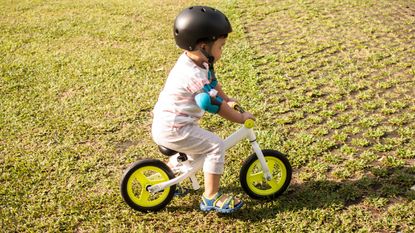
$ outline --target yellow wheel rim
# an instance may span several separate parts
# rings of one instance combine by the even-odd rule
[[[267,165],[270,171],[272,178],[269,182],[265,180],[261,165],[259,160],[255,160],[248,169],[247,174],[247,178],[246,176],[248,186],[251,191],[258,195],[264,196],[271,195],[275,193],[281,189],[284,183],[287,178],[287,170],[282,161],[274,157],[269,156],[265,157]]]
[[[170,180],[168,176],[162,169],[154,166],[146,166],[138,169],[130,176],[127,185],[127,191],[128,195],[133,202],[138,205],[144,207],[152,207],[161,204],[167,197],[171,188],[169,187],[160,192],[153,194],[147,191],[147,187]]]

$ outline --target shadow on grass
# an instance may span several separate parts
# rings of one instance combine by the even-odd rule
[[[374,199],[379,198],[386,198],[392,201],[396,198],[410,200],[415,200],[415,192],[409,189],[415,184],[415,168],[411,168],[401,167],[403,168],[381,169],[372,169],[373,175],[367,176],[357,180],[347,180],[342,182],[338,182],[326,180],[316,181],[311,181],[301,184],[290,186],[285,194],[273,201],[268,202],[250,199],[245,196],[246,206],[237,213],[226,217],[252,221],[259,221],[266,219],[274,218],[276,214],[286,211],[297,211],[307,209],[309,210],[321,208],[327,208],[339,210],[362,203],[367,196]],[[237,190],[241,187],[225,187],[229,190]]]

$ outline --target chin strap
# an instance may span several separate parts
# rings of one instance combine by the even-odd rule
[[[209,52],[204,49],[200,49],[200,50],[205,57],[208,58],[208,70],[209,70],[208,74],[208,78],[211,83],[213,88],[217,85],[218,81],[217,81],[214,69],[214,56],[212,56]]]
[[[200,49],[200,50],[205,57],[208,58],[209,70],[213,72],[214,72],[213,64],[214,62],[214,56],[213,56],[204,49]]]

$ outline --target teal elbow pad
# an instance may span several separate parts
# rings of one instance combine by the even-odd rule
[[[203,92],[198,94],[195,97],[196,104],[202,109],[210,113],[214,113],[215,114],[219,112],[221,103],[223,103],[221,101],[216,99],[217,98],[210,97],[208,93]]]

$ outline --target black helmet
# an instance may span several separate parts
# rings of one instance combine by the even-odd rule
[[[232,31],[231,25],[227,17],[220,11],[210,7],[204,6],[193,6],[183,10],[176,18],[174,24],[174,35],[176,43],[180,48],[191,51],[195,49],[197,43],[202,40],[213,41],[219,37],[225,35],[225,36]]]

